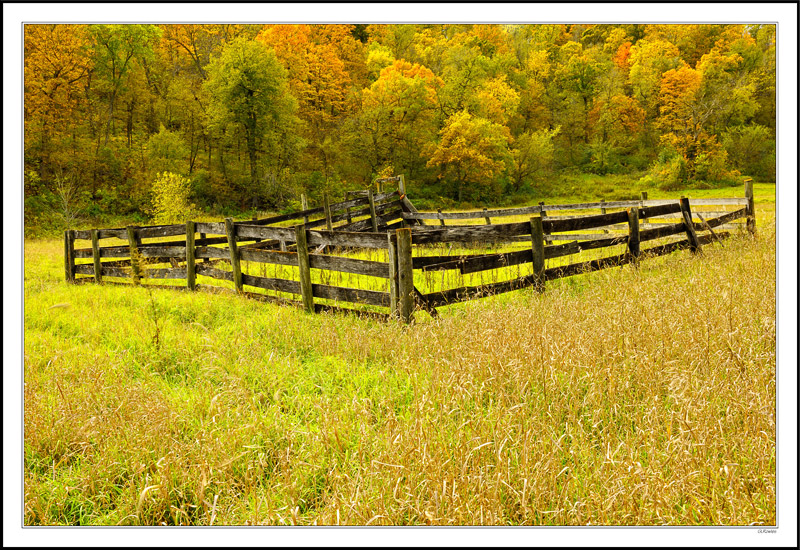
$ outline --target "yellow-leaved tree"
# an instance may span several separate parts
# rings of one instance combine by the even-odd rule
[[[439,177],[449,176],[454,186],[454,196],[460,203],[464,197],[464,191],[469,183],[472,197],[498,199],[501,190],[497,178],[505,169],[508,156],[508,148],[509,132],[507,127],[482,118],[470,115],[468,111],[462,110],[449,117],[440,133],[440,141],[430,152],[429,167],[440,166],[444,171]]]
[[[191,188],[189,180],[184,176],[170,172],[163,172],[158,174],[151,188],[149,212],[155,224],[167,224],[183,222],[192,218],[196,208],[195,204],[190,203]]]

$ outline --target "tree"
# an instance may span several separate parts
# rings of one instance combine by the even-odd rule
[[[742,36],[745,30],[743,25],[733,25],[685,24],[679,25],[670,24],[666,25],[645,25],[645,37],[649,40],[665,40],[675,45],[678,49],[682,60],[689,66],[695,66],[702,56],[714,47],[725,49],[729,43]]]
[[[687,66],[680,69],[667,71],[662,80],[660,98],[662,105],[658,124],[664,133],[660,136],[662,145],[675,150],[685,161],[688,180],[709,179],[701,173],[701,168],[707,172],[706,166],[713,166],[714,171],[713,179],[719,179],[725,176],[724,170],[725,154],[720,148],[715,135],[710,135],[706,130],[706,125],[713,111],[705,102],[699,101],[698,96],[702,86],[702,73]]]
[[[553,139],[561,129],[556,128],[552,130],[542,130],[524,133],[515,139],[511,151],[508,166],[508,170],[514,191],[519,191],[524,183],[528,183],[537,176],[547,171],[552,167],[554,149]]]
[[[414,59],[414,47],[417,37],[418,26],[410,24],[401,25],[397,25],[375,24],[377,25],[368,25],[366,30],[368,34],[368,44],[379,43],[387,48],[391,51],[394,58],[399,59]]]
[[[266,147],[269,152],[279,156],[282,151],[279,144],[297,125],[296,113],[298,104],[289,91],[286,72],[273,52],[261,43],[239,38],[226,45],[219,56],[208,65],[208,80],[204,86],[210,97],[209,114],[212,125],[223,129],[230,125],[235,133],[239,133],[244,137],[249,160],[251,192],[255,192],[259,182],[258,161],[262,147]]]
[[[119,95],[125,90],[125,80],[138,58],[148,57],[152,56],[152,44],[160,34],[160,30],[152,25],[125,25],[90,25],[89,30],[92,41],[92,52],[94,64],[93,77],[95,88],[106,100],[108,108],[104,138],[104,145],[108,145],[109,138],[113,129],[115,109]]]
[[[643,110],[635,99],[619,94],[613,96],[607,100],[598,100],[595,106],[589,114],[589,122],[591,130],[590,151],[590,170],[596,173],[605,173],[614,169],[624,156],[631,153],[636,145],[644,126],[645,115]]]
[[[57,170],[55,165],[60,165],[62,169],[76,170],[76,135],[83,124],[84,115],[82,111],[91,62],[84,51],[88,42],[86,25],[25,25],[24,32],[25,59],[24,90],[25,148],[26,156],[42,178],[49,179]]]
[[[245,37],[252,33],[255,26],[223,24],[166,24],[161,26],[164,41],[168,44],[182,57],[188,58],[188,64],[193,70],[196,75],[202,79],[206,78],[206,66],[210,63],[212,55],[217,55],[224,45],[231,40],[241,36]]]
[[[711,132],[718,134],[726,127],[742,125],[751,120],[759,107],[754,98],[756,91],[756,83],[745,67],[745,58],[735,51],[723,52],[714,47],[697,62],[697,69],[702,75],[702,84],[698,99],[709,112],[708,126]]]
[[[683,155],[691,160],[697,155],[701,141],[708,138],[703,126],[707,118],[696,109],[696,97],[701,88],[702,80],[702,74],[696,70],[686,66],[676,70],[672,69],[664,73],[660,89],[660,97],[661,107],[658,122],[661,129],[665,132],[661,139],[670,144]]]
[[[474,106],[474,98],[483,83],[488,77],[490,61],[481,51],[479,44],[479,39],[465,32],[461,32],[447,42],[447,48],[444,52],[442,59],[442,69],[441,74],[444,84],[439,91],[438,100],[440,111],[443,117],[447,118],[456,113]]]
[[[363,57],[363,45],[352,36],[352,25],[268,25],[259,34],[256,39],[274,49],[276,55],[287,71],[288,83],[292,94],[298,101],[298,116],[305,122],[304,133],[316,168],[320,166],[327,180],[332,167],[331,138],[337,126],[354,107],[348,103],[349,93],[354,77],[361,80],[366,72],[363,59],[359,63],[355,60]]]
[[[756,91],[754,97],[758,103],[759,108],[754,117],[754,122],[767,127],[775,131],[776,115],[776,56],[775,25],[759,25],[750,30],[756,41],[757,46],[762,53],[760,61],[752,76],[756,86]]]
[[[357,164],[368,164],[366,176],[370,177],[381,167],[388,164],[403,172],[412,180],[420,168],[420,154],[425,144],[433,140],[436,130],[434,118],[437,92],[442,87],[442,80],[434,75],[432,71],[421,65],[397,59],[390,65],[381,70],[379,78],[368,88],[363,90],[360,113],[344,128],[343,137]]]
[[[148,212],[152,217],[155,224],[168,224],[182,222],[192,218],[195,205],[190,203],[190,183],[188,179],[180,175],[164,171],[158,174],[152,184]]]
[[[455,200],[462,201],[467,184],[472,184],[471,195],[478,197],[488,197],[497,198],[499,194],[496,177],[505,169],[508,152],[508,129],[501,125],[482,118],[472,116],[464,110],[450,116],[441,131],[439,143],[431,147],[428,166],[439,166],[443,172],[452,178]]]
[[[482,117],[502,125],[507,125],[510,118],[517,114],[520,102],[520,95],[513,87],[508,84],[505,74],[501,76],[488,80],[481,86],[476,95],[476,106],[475,111]]]
[[[754,125],[731,127],[722,134],[722,145],[727,153],[733,167],[745,174],[758,178],[762,181],[774,181],[775,175],[775,140],[770,129],[764,126],[753,124]]]
[[[189,151],[179,134],[169,131],[161,124],[159,133],[152,135],[147,142],[147,154],[150,171],[154,173],[163,172],[169,172],[177,174],[185,174],[188,163]]]
[[[665,40],[640,40],[630,48],[630,53],[628,61],[630,67],[629,82],[632,87],[633,95],[644,109],[648,118],[653,117],[657,114],[658,97],[662,75],[668,70],[676,69],[683,64],[680,56],[680,52],[675,45]]]
[[[523,120],[522,125],[522,130],[527,131],[548,126],[552,120],[552,111],[548,107],[547,89],[553,73],[553,67],[546,49],[526,52],[525,60],[521,65],[520,71],[522,81],[520,98],[519,113]]]
[[[593,100],[598,90],[599,79],[603,72],[610,70],[609,64],[601,62],[595,50],[586,51],[580,43],[574,42],[569,42],[562,47],[560,52],[561,62],[557,68],[555,75],[555,84],[563,93],[565,109],[575,108],[575,98],[579,98],[582,109],[575,118],[582,121],[581,127],[573,127],[571,131],[579,136],[584,143],[588,142],[589,133],[588,128],[588,115]]]

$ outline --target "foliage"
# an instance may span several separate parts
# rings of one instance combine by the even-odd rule
[[[80,174],[72,180],[89,216],[142,215],[153,176],[166,170],[192,179],[196,199],[209,208],[283,208],[298,201],[301,191],[314,198],[339,185],[364,188],[375,174],[390,166],[422,197],[469,194],[471,200],[499,200],[505,186],[524,194],[540,188],[546,172],[633,173],[654,163],[653,174],[665,171],[657,156],[669,150],[682,155],[688,182],[730,178],[732,168],[771,179],[774,172],[776,39],[774,25],[597,25],[575,24],[529,25],[420,24],[388,25],[237,25],[233,24],[81,25],[25,25],[24,171],[38,176],[25,182],[26,223],[43,224],[53,211],[58,174]],[[462,174],[438,152],[443,133],[453,133],[452,116],[464,114],[479,122],[496,145],[469,144],[464,150],[484,150],[473,175]],[[529,165],[545,168],[528,174]]]
[[[717,145],[697,155],[691,162],[683,155],[673,149],[666,149],[651,167],[648,173],[640,180],[640,184],[649,187],[655,187],[667,191],[673,191],[686,186],[701,187],[715,187],[737,185],[741,183],[739,171],[728,169],[727,153]]]
[[[306,141],[306,163],[309,169],[321,169],[327,177],[331,174],[336,153],[333,149],[329,136],[341,120],[351,113],[353,107],[349,95],[350,88],[356,82],[363,83],[366,70],[364,62],[364,47],[352,36],[353,25],[266,25],[256,39],[274,50],[277,57],[287,72],[289,89],[298,102],[298,115],[304,122],[301,131]]]
[[[166,130],[162,124],[158,134],[154,134],[149,138],[146,146],[148,161],[148,167],[153,173],[164,172],[171,172],[181,174],[186,173],[188,164],[189,151],[184,141],[178,133]]]
[[[192,218],[196,207],[190,200],[191,189],[189,179],[179,174],[167,172],[159,173],[152,184],[148,212],[151,216],[154,224],[169,224],[182,222]]]
[[[428,165],[441,167],[440,177],[447,177],[452,181],[453,197],[460,202],[464,199],[464,192],[469,184],[468,196],[478,198],[498,198],[500,190],[495,184],[497,176],[503,172],[508,154],[508,140],[507,129],[501,125],[479,117],[474,117],[465,110],[450,116],[440,134],[440,142],[431,150]]]
[[[683,156],[673,153],[672,154],[660,155],[659,159],[651,166],[649,173],[641,178],[640,183],[646,187],[654,187],[666,191],[674,191],[684,186],[689,179],[689,175],[686,161]]]
[[[544,130],[524,133],[515,140],[510,151],[510,161],[508,165],[508,170],[514,191],[519,191],[524,184],[529,184],[552,169],[554,149],[553,138],[559,133],[560,127],[550,131]]]
[[[769,128],[756,124],[751,125],[732,127],[722,134],[722,145],[727,153],[732,165],[738,170],[744,174],[757,178],[762,181],[772,181],[775,177],[775,141]]]
[[[432,141],[436,131],[435,111],[438,92],[442,85],[441,79],[436,77],[431,70],[422,65],[396,59],[392,64],[382,69],[377,80],[363,90],[361,100],[362,108],[360,114],[343,127],[344,146],[351,154],[350,161],[360,173],[362,182],[368,185],[373,175],[386,165],[394,166],[411,179],[424,170],[424,162],[421,158],[421,152],[424,145]]]
[[[285,151],[281,150],[281,144],[286,142],[286,136],[293,131],[298,122],[296,118],[297,102],[289,91],[286,72],[272,51],[261,43],[243,38],[237,38],[223,48],[222,53],[208,65],[208,79],[203,87],[210,97],[209,112],[211,129],[220,132],[230,129],[234,134],[244,139],[249,159],[250,185],[255,187],[258,183],[260,150],[266,150],[275,161],[271,162],[271,166],[281,167],[281,160],[286,161]]]

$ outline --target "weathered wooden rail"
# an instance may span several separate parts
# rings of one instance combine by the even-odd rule
[[[437,308],[468,300],[529,287],[543,290],[546,281],[632,263],[687,247],[697,254],[704,245],[727,238],[732,229],[756,231],[751,183],[746,183],[745,198],[615,201],[462,212],[419,212],[406,197],[402,178],[391,178],[399,184],[397,191],[374,193],[370,190],[334,204],[324,197],[323,206],[263,219],[246,221],[202,222],[191,221],[181,224],[65,232],[65,276],[68,281],[142,285],[158,279],[186,280],[185,285],[160,285],[164,288],[232,292],[262,300],[291,304],[310,312],[347,310],[383,318],[395,316],[409,323],[418,308],[438,316]],[[423,293],[414,282],[429,273],[449,271],[457,277],[510,267],[531,265],[530,273],[507,280],[448,288],[425,288]],[[623,244],[626,250],[609,256],[548,267],[547,261]],[[450,255],[453,245],[466,251],[475,246],[499,247],[503,243],[530,242],[524,249]],[[477,220],[485,220],[485,225],[445,225],[445,220]],[[331,284],[331,274],[346,274],[349,286]],[[272,266],[273,274],[251,272],[253,266]],[[523,216],[528,219],[497,224],[498,219]],[[100,247],[105,239],[118,239],[126,243]],[[91,247],[75,248],[75,241],[91,241]],[[643,249],[643,242],[670,240]],[[436,254],[436,248],[448,247],[447,254]],[[371,255],[371,259],[351,257],[358,253]],[[341,301],[354,307],[340,308]]]

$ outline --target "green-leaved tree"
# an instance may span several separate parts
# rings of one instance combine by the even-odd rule
[[[251,195],[256,196],[259,183],[259,159],[262,153],[267,153],[271,169],[281,170],[289,154],[284,145],[292,141],[291,136],[299,121],[296,116],[298,102],[290,93],[287,80],[287,73],[271,49],[257,41],[237,38],[225,46],[220,56],[208,65],[208,79],[204,86],[210,98],[209,116],[212,127],[218,130],[230,130],[244,139],[249,160]]]

